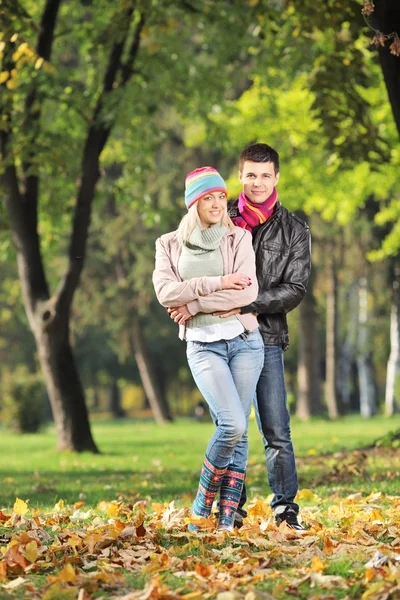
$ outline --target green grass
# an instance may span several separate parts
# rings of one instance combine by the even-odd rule
[[[117,567],[123,578],[121,591],[139,590],[158,581],[163,588],[179,595],[189,594],[202,587],[195,577],[178,577],[176,571],[193,570],[197,564],[216,566],[222,572],[231,573],[229,565],[243,555],[245,561],[249,556],[255,569],[258,565],[257,556],[260,552],[265,560],[272,557],[264,580],[252,584],[254,591],[270,593],[279,600],[288,600],[295,594],[299,600],[310,598],[310,580],[301,583],[301,579],[309,572],[315,544],[314,557],[323,550],[324,540],[320,534],[299,552],[308,554],[303,564],[296,549],[299,540],[269,537],[266,550],[264,533],[246,542],[241,537],[222,539],[189,536],[184,524],[174,536],[162,526],[154,527],[151,502],[176,501],[178,505],[189,507],[197,487],[200,466],[207,443],[213,431],[213,424],[180,419],[168,426],[158,426],[152,422],[131,420],[93,423],[93,432],[102,455],[58,453],[53,429],[37,435],[16,436],[2,431],[0,438],[0,506],[9,515],[16,497],[26,500],[44,516],[62,498],[67,505],[83,500],[85,511],[103,501],[121,499],[131,517],[139,514],[143,507],[131,508],[137,500],[148,500],[146,527],[150,535],[142,540],[119,541],[113,547],[114,553],[122,546],[136,548],[150,544],[151,558],[139,568]],[[390,419],[379,417],[366,421],[354,416],[332,422],[318,418],[304,424],[293,419],[292,430],[298,465],[300,490],[308,488],[314,493],[303,492],[304,500],[299,500],[306,522],[332,527],[324,533],[337,541],[353,527],[348,517],[353,508],[343,497],[362,491],[361,511],[367,516],[372,506],[366,503],[366,495],[376,491],[398,496],[398,450],[381,448],[371,451],[346,452],[359,448],[364,448],[389,431],[400,427],[400,415]],[[340,580],[331,590],[312,587],[313,597],[360,598],[365,589],[363,566],[371,555],[362,544],[358,553],[348,554],[344,543],[341,553],[326,557],[327,565],[324,575],[342,577],[350,586],[344,590]],[[66,561],[73,560],[80,578],[90,586],[90,575],[77,564],[88,552],[81,548],[78,558],[67,544],[62,549],[51,556],[55,569],[24,574],[40,595],[46,588],[54,599],[61,597],[58,584],[50,588],[49,575],[56,575]],[[269,496],[262,441],[254,420],[250,424],[250,458],[247,478],[249,498]],[[60,520],[60,529],[83,530],[88,534],[97,511],[86,521]],[[10,593],[0,590],[0,600],[21,600],[27,596],[23,585]],[[121,590],[100,585],[92,598],[112,598]],[[391,544],[393,539],[388,533],[390,529],[374,532],[376,547],[381,543]],[[6,547],[14,528],[0,526],[0,546]],[[383,496],[378,505],[384,514],[393,505],[393,499]],[[77,590],[63,583],[62,598],[76,598]],[[157,561],[166,552],[171,566],[158,572]],[[46,519],[43,526],[53,541],[59,534]],[[245,593],[247,584],[237,575],[238,590]],[[329,510],[343,505],[347,507],[345,514]],[[214,552],[232,549],[220,559]],[[69,516],[75,509],[70,506],[64,510]],[[98,568],[103,569],[104,559],[99,561]],[[392,516],[392,528],[396,519]]]
[[[18,436],[2,431],[0,442],[0,507],[11,507],[16,497],[30,500],[31,506],[43,509],[51,508],[61,497],[67,504],[83,500],[87,506],[95,506],[100,500],[111,500],[121,497],[125,500],[133,501],[151,496],[153,501],[166,501],[177,500],[188,504],[197,487],[198,473],[206,445],[213,430],[213,424],[180,419],[170,425],[159,426],[150,421],[138,421],[130,420],[92,423],[94,436],[101,451],[101,455],[61,453],[55,451],[56,442],[53,430],[33,435]],[[322,469],[330,469],[330,457],[314,465],[311,456],[337,452],[366,446],[390,430],[400,428],[400,414],[389,419],[380,416],[366,421],[354,415],[334,422],[316,418],[307,423],[292,420],[292,434],[299,465],[300,487],[310,487]],[[248,480],[251,494],[269,495],[262,442],[254,420],[251,420],[249,433],[250,445]],[[384,459],[380,465],[378,457],[375,463],[368,464],[369,480],[354,478],[343,490],[372,489],[378,488],[387,493],[395,493],[396,481],[387,477],[388,465]],[[331,492],[332,485],[321,482],[317,487],[320,493]]]

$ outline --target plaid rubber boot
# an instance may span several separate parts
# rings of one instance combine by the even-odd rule
[[[219,510],[219,520],[217,530],[234,531],[234,522],[235,516],[238,506],[245,477],[245,471],[238,469],[233,469],[229,466],[222,480],[220,495]]]
[[[214,499],[220,489],[222,480],[227,468],[228,467],[219,468],[210,461],[207,456],[205,456],[201,472],[197,494],[192,506],[191,512],[191,516],[198,516],[206,518],[210,516]],[[199,530],[199,527],[194,524],[189,524],[188,529],[191,532],[195,532]]]

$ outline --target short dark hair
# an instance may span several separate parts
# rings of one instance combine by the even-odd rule
[[[266,144],[262,143],[252,143],[243,150],[240,155],[239,162],[239,170],[242,171],[243,170],[244,162],[247,161],[260,163],[267,162],[272,162],[274,166],[275,173],[279,173],[279,156],[278,152],[271,147]]]

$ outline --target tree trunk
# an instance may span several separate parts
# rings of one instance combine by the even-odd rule
[[[348,312],[348,325],[344,341],[342,345],[340,360],[340,374],[338,384],[340,392],[340,397],[344,407],[348,410],[352,410],[352,395],[354,398],[354,390],[352,394],[353,382],[353,368],[356,368],[358,321],[358,313],[359,305],[357,285],[352,284],[346,295],[345,301]]]
[[[329,418],[334,419],[338,418],[340,414],[337,387],[337,293],[337,282],[336,267],[333,256],[329,266],[329,289],[327,297],[326,332],[326,377],[325,392]],[[333,249],[330,251],[333,253]]]
[[[41,367],[45,378],[46,386],[49,396],[55,423],[57,438],[57,450],[98,452],[97,448],[91,434],[84,393],[75,363],[69,339],[68,328],[56,326],[53,322],[49,328],[36,328],[35,335]]]
[[[367,281],[364,277],[360,279],[359,296],[359,330],[358,341],[359,347],[357,360],[357,364],[359,377],[360,399],[360,408],[361,416],[368,419],[376,413],[376,397],[374,379],[372,364],[371,353],[368,347],[368,298]]]
[[[117,381],[114,380],[112,384],[110,396],[110,410],[115,418],[121,418],[125,417],[125,413],[121,405],[121,396],[119,388]]]
[[[172,421],[168,406],[165,398],[158,383],[147,349],[145,339],[143,335],[140,319],[137,317],[134,321],[132,327],[132,332],[129,338],[130,347],[136,361],[143,386],[146,396],[148,400],[156,422],[161,424]]]
[[[393,38],[383,47],[379,47],[378,51],[381,66],[395,122],[400,136],[400,58],[390,52],[389,45],[393,42]],[[399,0],[379,0],[375,5],[375,9],[369,20],[373,26],[380,32],[387,34],[394,32],[400,33],[400,4]]]
[[[385,412],[389,417],[399,410],[399,404],[400,400],[399,396],[400,378],[400,266],[396,265],[394,269],[390,329],[390,343],[391,347],[390,354],[387,366],[387,372],[385,396]]]
[[[135,10],[134,3],[128,3],[117,38],[112,45],[100,93],[89,126],[82,159],[81,175],[78,179],[77,198],[74,214],[68,264],[64,275],[54,295],[50,296],[41,253],[38,223],[39,189],[39,177],[36,173],[36,145],[27,146],[26,159],[21,168],[16,167],[13,133],[13,93],[7,94],[6,101],[2,106],[3,124],[0,130],[0,152],[5,165],[2,174],[7,192],[5,199],[17,254],[18,268],[25,308],[35,338],[55,420],[59,449],[75,451],[87,450],[98,452],[91,435],[84,395],[72,353],[69,334],[70,311],[74,295],[80,279],[85,257],[92,206],[96,185],[100,175],[99,159],[115,122],[102,118],[103,108],[114,88],[117,81],[121,87],[127,84],[134,72],[134,65],[140,43],[140,37],[145,22],[142,12],[132,37],[130,23]],[[37,55],[49,62],[61,0],[46,0],[38,32]],[[25,100],[25,136],[27,141],[36,139],[40,131],[41,108],[36,81],[33,78]],[[10,71],[15,67],[13,42],[7,33],[3,50],[5,58],[4,66]],[[122,62],[125,53],[128,62]],[[131,47],[126,47],[129,38]]]
[[[70,341],[69,321],[70,317],[70,308],[57,306],[57,297],[50,298],[44,273],[35,221],[27,218],[20,232],[14,232],[14,238],[17,251],[17,262],[20,282],[25,309],[35,340],[55,423],[58,449],[78,452],[85,451],[98,452],[91,433],[84,393],[74,359]]]
[[[298,391],[296,405],[296,416],[303,420],[309,419],[311,415],[320,413],[322,409],[321,400],[321,383],[319,367],[319,358],[317,332],[317,318],[315,297],[313,292],[314,282],[314,276],[312,272],[308,285],[307,293],[299,307],[299,323],[300,327],[299,336],[298,370],[297,371]]]

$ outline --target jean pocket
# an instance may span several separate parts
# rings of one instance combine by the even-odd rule
[[[246,345],[252,349],[256,350],[259,349],[263,348],[264,345],[262,337],[258,328],[257,329],[253,331],[246,335],[245,340]]]
[[[191,356],[197,353],[202,351],[204,347],[204,343],[202,342],[193,341],[189,341],[187,342],[186,353],[187,357]]]

